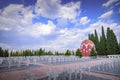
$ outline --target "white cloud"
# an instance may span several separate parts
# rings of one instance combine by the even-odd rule
[[[78,16],[79,12],[76,10],[80,8],[80,2],[73,3],[73,2],[66,4],[62,5],[60,1],[58,0],[49,0],[51,1],[43,0],[45,1],[41,0],[37,0],[37,2],[35,6],[35,10],[37,14],[38,15],[34,14],[33,15],[33,10],[34,10],[32,6],[24,7],[23,5],[17,4],[11,4],[6,7],[1,11],[0,12],[0,21],[1,27],[0,25],[0,30],[12,30],[17,31],[21,33],[26,35],[29,34],[29,35],[37,37],[41,35],[47,35],[51,33],[53,30],[54,32],[55,27],[56,27],[54,23],[50,21],[50,24],[48,21],[48,24],[38,23],[33,24],[32,21],[32,19],[41,15],[41,16],[49,18],[57,18],[58,24],[60,27],[60,24],[63,25],[63,26],[68,24],[68,19],[70,20],[74,19]],[[65,22],[61,21],[64,19]],[[28,32],[30,31],[31,33]],[[31,28],[33,29],[30,29]],[[26,32],[23,32],[24,31]]]
[[[106,12],[99,17],[100,18],[105,19],[106,18],[110,18],[113,13],[113,10],[109,10],[111,11]]]
[[[40,37],[42,35],[48,35],[52,33],[56,27],[56,26],[52,21],[48,21],[48,24],[38,23],[33,24],[32,21],[32,20],[36,15],[35,16],[32,12],[32,9],[33,11],[32,6],[26,7],[24,9],[23,5],[18,5],[12,4],[10,5],[5,8],[4,9],[1,13],[0,18],[1,19],[0,22],[0,30],[8,31],[11,30],[19,31],[17,32],[20,33],[24,35],[28,35],[34,37]]]
[[[55,24],[51,21],[47,21],[49,22],[47,24],[39,23],[32,24],[30,27],[19,27],[19,29],[18,29],[21,34],[27,35],[35,37],[40,37],[42,35],[48,35],[52,33],[55,29],[56,28]]]
[[[61,29],[57,31],[56,32],[57,37],[55,39],[49,40],[48,39],[43,42],[44,43],[37,45],[39,44],[31,45],[33,46],[29,45],[26,45],[22,47],[26,49],[28,48],[33,49],[37,49],[41,47],[42,48],[46,48],[44,49],[49,50],[63,52],[68,49],[73,50],[75,50],[80,47],[80,45],[82,41],[83,40],[87,38],[88,37],[84,35],[86,35],[83,30],[76,28],[69,29],[67,28],[63,28],[65,29]]]
[[[11,29],[12,28],[2,27],[4,26],[0,27],[0,30],[5,31],[10,31]]]
[[[80,10],[80,2],[75,2],[77,3],[70,2],[72,3],[69,3],[65,5],[61,6],[60,10],[59,14],[60,12],[60,17],[66,18],[69,19],[74,19],[78,16],[79,12],[76,11],[79,10]]]
[[[35,10],[37,14],[42,16],[45,17],[53,19],[57,18],[61,18],[74,19],[78,16],[79,12],[77,10],[81,9],[80,8],[80,2],[73,3],[73,2],[68,3],[63,5],[61,4],[61,0],[37,0],[37,1],[36,5]]]
[[[108,7],[112,4],[118,1],[119,0],[109,0],[101,6],[106,7]]]
[[[90,21],[90,20],[86,15],[84,18],[83,16],[80,20],[80,24],[84,24],[82,25],[89,23]]]
[[[14,30],[17,29],[18,26],[22,26],[26,27],[29,25],[27,24],[32,24],[32,19],[35,15],[32,14],[32,7],[31,6],[24,8],[23,5],[13,4],[11,4],[9,5],[2,10],[4,11],[1,11],[0,18],[0,22],[1,26],[0,27],[5,28],[2,30],[6,30],[6,28],[13,30],[14,28]]]
[[[37,2],[35,6],[35,11],[38,15],[42,15],[44,17],[50,18],[54,18],[58,16],[59,11],[60,1],[58,0],[37,0]]]
[[[83,39],[84,40],[86,37],[84,32],[81,32],[83,31],[77,28],[69,29],[66,28],[58,31],[60,33],[56,39],[49,42],[49,44],[48,44],[50,49],[52,50],[65,51],[66,49],[75,50],[80,47],[80,45]],[[50,44],[52,45],[49,45]],[[55,47],[52,47],[53,46]]]
[[[66,27],[68,24],[68,20],[64,18],[61,18],[57,19],[57,26],[60,27]]]

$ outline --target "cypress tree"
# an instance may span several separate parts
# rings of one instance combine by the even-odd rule
[[[100,37],[100,41],[101,49],[102,53],[100,54],[107,55],[106,52],[106,39],[103,26],[102,27],[102,36]]]
[[[94,42],[95,42],[95,39],[94,34],[89,34],[89,38],[88,36],[89,40],[90,40]]]
[[[100,48],[99,50],[100,46],[99,41],[96,29],[94,32],[95,36],[94,38],[94,42],[96,49],[96,50],[98,53],[99,55],[100,53]]]
[[[107,53],[110,54],[115,54],[119,52],[119,47],[116,36],[115,35],[112,29],[111,31],[110,28],[107,28],[107,41],[106,39],[107,43],[106,41],[107,45]]]
[[[112,50],[111,37],[110,28],[108,26],[107,31],[107,41],[106,39],[107,47],[107,52],[108,54],[112,54]]]
[[[119,52],[119,46],[116,36],[113,31],[114,30],[111,30],[111,34],[113,47],[113,53],[115,54]]]

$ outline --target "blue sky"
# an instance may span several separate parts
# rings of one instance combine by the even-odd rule
[[[59,51],[63,51],[67,49],[74,50],[75,50],[80,47],[80,45],[83,40],[88,38],[88,34],[93,33],[95,28],[97,31],[99,36],[100,36],[101,30],[101,26],[104,26],[105,31],[106,30],[108,26],[109,27],[114,30],[115,34],[119,40],[120,28],[120,1],[118,0],[0,0],[0,46],[6,49],[14,50],[29,49],[34,49],[45,48],[46,50]]]

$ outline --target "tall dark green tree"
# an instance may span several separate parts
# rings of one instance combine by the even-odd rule
[[[94,38],[95,40],[94,34],[89,34],[89,38],[88,36],[89,40],[90,40],[94,42],[95,41]]]
[[[116,36],[115,35],[113,31],[114,30],[111,30],[108,26],[107,31],[107,41],[106,39],[107,47],[107,53],[110,54],[115,54],[119,52],[119,47]]]
[[[102,27],[102,36],[100,38],[100,50],[102,51],[101,54],[103,55],[107,55],[106,52],[107,48],[106,47],[106,38],[103,26]]]
[[[0,57],[4,57],[2,56],[4,55],[2,47],[0,47]]]
[[[93,41],[95,45],[96,49],[96,50],[98,53],[98,54],[102,53],[100,51],[100,45],[97,32],[96,29],[94,32],[95,36],[94,37],[94,41]]]

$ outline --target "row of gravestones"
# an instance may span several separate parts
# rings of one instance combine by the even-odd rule
[[[71,68],[67,68],[65,67],[62,72],[58,73],[52,69],[49,69],[46,75],[46,77],[40,78],[35,77],[35,75],[31,73],[26,74],[24,78],[21,79],[24,80],[109,80],[111,79],[106,79],[99,77],[95,77],[97,76],[90,75],[90,69],[91,67],[90,66],[88,67],[85,66],[81,67],[76,66],[73,70]]]
[[[34,62],[35,65],[37,62],[41,62],[45,63],[43,62],[55,64],[67,63],[77,61],[82,61],[80,62],[85,61],[89,61],[94,59],[88,58],[79,58],[75,56],[65,57],[67,56],[34,56],[28,57],[30,56],[27,57],[12,57],[4,58],[0,58],[0,67],[5,66],[5,65],[9,68],[10,68],[15,65],[18,67],[22,67],[20,66],[25,65],[29,67],[30,63],[33,62]]]
[[[103,61],[96,64],[98,65],[94,66],[89,66],[91,65],[87,66],[79,67],[74,67],[76,68],[72,71],[70,68],[66,68],[62,71],[64,72],[60,74],[56,74],[53,70],[49,70],[47,75],[48,77],[40,79],[41,80],[107,80],[109,79],[103,79],[98,77],[92,76],[90,75],[90,71],[93,71],[94,67],[98,67],[96,68],[101,72],[105,74],[108,74],[116,76],[120,76],[120,67],[119,69],[120,65],[120,59],[106,59]],[[85,77],[85,76],[89,76],[89,78],[87,79]]]
[[[0,57],[0,73],[2,71],[6,71],[7,69],[11,69],[16,66],[17,67],[19,68],[20,67],[24,65],[25,66],[29,67],[31,61],[32,62],[35,64],[39,61],[42,61],[40,62],[45,61],[47,60],[49,63],[50,59],[54,58],[52,59],[54,59],[53,62],[57,60],[56,59],[59,57],[51,56],[53,57],[48,56],[44,56],[38,57],[40,56],[35,56],[29,57],[31,56],[26,57],[22,56],[24,57],[9,57],[3,58],[5,57]],[[59,58],[63,58],[63,56],[61,57]],[[67,57],[64,57],[64,59],[65,58]],[[52,60],[51,59],[51,61],[52,61]]]
[[[12,57],[4,58],[0,57],[0,66],[5,65],[7,65],[9,69],[10,67],[11,69],[11,66],[16,64],[19,68],[22,64],[23,62],[25,66],[26,65],[29,66],[30,62],[33,62],[35,64],[38,62],[48,63],[51,64],[66,63],[78,61],[89,61],[90,59],[91,58],[84,59],[78,58],[80,57],[73,56],[69,57],[63,56],[34,56],[28,57],[30,56],[26,57],[22,56],[24,57]]]
[[[44,57],[40,57],[40,61],[44,63],[53,64],[61,64],[65,63],[63,64],[67,63],[76,62],[81,62],[85,61],[94,60],[90,58],[83,58],[85,59],[74,56],[69,56],[71,57],[66,56],[68,57],[64,56],[53,56],[47,57],[49,56],[42,56]]]
[[[7,66],[9,68],[13,67],[11,66],[16,66],[21,67],[19,66],[24,65],[29,66],[30,62],[29,58],[21,57],[10,57],[6,58],[0,58],[0,67],[6,67]]]
[[[95,66],[91,68],[92,71],[97,72],[108,74],[119,76],[120,76],[120,59],[108,59],[108,61],[102,62]]]
[[[108,55],[108,58],[113,59],[113,58],[117,58],[120,59],[120,55]]]

